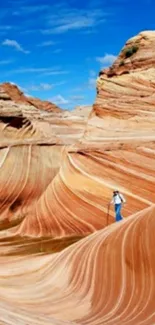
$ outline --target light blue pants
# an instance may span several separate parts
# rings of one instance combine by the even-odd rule
[[[121,212],[122,204],[115,204],[115,214],[116,222],[121,221],[123,219],[121,215]]]

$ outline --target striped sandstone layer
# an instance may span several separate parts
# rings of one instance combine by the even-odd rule
[[[82,117],[81,134],[79,130],[79,117],[69,115],[60,115],[54,116],[50,113],[45,113],[29,106],[9,103],[5,99],[1,112],[2,117],[1,132],[1,167],[3,171],[1,175],[1,206],[0,210],[1,222],[1,229],[16,225],[16,227],[9,230],[11,236],[42,238],[52,236],[52,240],[62,238],[66,242],[74,241],[95,231],[104,228],[107,224],[107,206],[113,189],[118,188],[125,194],[128,202],[123,211],[124,218],[155,203],[154,195],[155,183],[154,161],[155,151],[154,141],[149,141],[147,136],[138,141],[136,136],[134,145],[132,137],[127,143],[126,138],[121,142],[116,139],[112,144],[112,139],[105,137],[102,141],[94,142],[86,139],[87,129],[91,120],[91,116],[88,120],[85,136],[82,136],[86,122]],[[26,120],[20,124],[14,125],[12,120],[14,116]],[[110,209],[109,224],[114,221],[113,209]],[[81,143],[74,144],[81,135]],[[99,116],[100,123],[106,120]],[[67,145],[73,143],[72,148]],[[60,251],[63,247],[58,245]],[[143,121],[140,128],[143,129]],[[11,116],[11,120],[6,120]]]
[[[102,324],[117,325],[121,324],[130,325],[153,325],[155,321],[155,249],[154,251],[155,241],[154,231],[155,225],[155,205],[135,215],[130,217],[122,223],[115,224],[90,236],[71,246],[62,252],[54,255],[36,254],[24,258],[20,256],[9,257],[1,256],[0,281],[0,316],[1,324],[13,325],[17,324],[51,325],[80,324],[98,325]],[[0,250],[3,254],[3,246],[1,242]]]
[[[154,254],[155,174],[154,166],[155,150],[154,94],[153,90],[155,77],[154,64],[155,32],[144,32],[129,41],[112,67],[101,73],[97,83],[97,99],[90,116],[73,116],[69,113],[59,114],[46,113],[28,105],[11,102],[5,97],[0,102],[1,107],[0,114],[0,164],[1,168],[0,181],[0,321],[2,325],[28,325],[84,324],[95,325],[107,324],[114,325],[153,325],[155,321],[155,258]],[[107,206],[113,190],[119,188],[128,200],[123,210],[125,221],[114,225],[114,215],[112,207],[107,218]],[[134,46],[138,49],[129,58],[125,58],[126,49]]]
[[[97,82],[97,98],[93,108],[92,114],[88,124],[87,130],[85,134],[87,141],[105,141],[107,140],[132,141],[136,139],[141,141],[155,139],[155,65],[155,31],[146,32],[143,32],[129,40],[114,63],[113,66],[100,72]]]
[[[0,85],[0,97],[3,96],[3,92],[4,94],[4,99],[5,99],[7,95],[9,97],[6,99],[9,99],[17,103],[22,104],[32,105],[37,108],[41,110],[43,110],[58,113],[63,111],[59,108],[59,107],[52,103],[47,101],[43,101],[37,98],[29,97],[25,96],[23,92],[15,85],[10,83],[3,83],[1,84]]]
[[[38,109],[33,105],[23,102],[19,103],[15,97],[15,101],[11,100],[7,93],[1,90],[0,93],[0,145],[7,146],[11,146],[21,144],[37,144],[41,143],[48,144],[54,144],[69,145],[75,143],[76,140],[82,137],[84,132],[87,121],[87,114],[83,116],[84,115],[77,116],[66,111],[59,112],[55,111],[51,112],[47,112],[42,109]]]

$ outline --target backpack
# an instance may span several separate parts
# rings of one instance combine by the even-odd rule
[[[122,203],[123,203],[123,200],[121,196],[120,195],[119,193],[118,195],[119,197]]]

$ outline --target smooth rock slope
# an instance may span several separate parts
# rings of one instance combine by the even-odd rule
[[[1,257],[0,280],[1,295],[0,308],[0,318],[3,324],[13,325],[18,323],[21,324],[49,325],[64,324],[84,324],[97,325],[101,324],[118,325],[120,324],[133,325],[141,324],[146,325],[153,325],[155,321],[155,250],[154,252],[155,240],[154,232],[155,226],[155,206],[152,207],[132,216],[120,224],[115,224],[90,236],[60,253],[55,255],[35,255],[24,258],[20,256],[8,257]],[[0,246],[0,252],[4,248]]]

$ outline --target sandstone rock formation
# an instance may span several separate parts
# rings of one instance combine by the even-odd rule
[[[88,105],[79,105],[81,106],[77,106],[71,113],[72,117],[73,115],[78,116],[85,117],[89,118],[89,116],[92,110],[92,106]]]
[[[29,97],[25,96],[23,92],[15,85],[10,83],[4,83],[0,85],[0,98],[0,99],[4,99],[1,97],[1,93],[5,92],[4,93],[9,97],[7,98],[14,101],[17,103],[33,105],[35,107],[41,110],[43,110],[57,113],[62,111],[59,107],[52,103],[47,101],[43,101],[37,98]]]
[[[97,82],[97,98],[93,109],[91,118],[89,120],[86,137],[89,141],[103,141],[110,140],[132,141],[132,139],[145,140],[154,140],[155,130],[155,108],[154,110],[155,101],[155,32],[141,32],[138,36],[134,37],[128,41],[111,68],[100,72]]]
[[[83,135],[87,120],[87,117],[77,116],[68,112],[46,112],[26,103],[24,99],[22,104],[18,102],[17,96],[14,96],[14,102],[1,87],[0,114],[0,161],[1,165],[0,182],[1,195],[0,206],[0,230],[14,227],[9,230],[11,236],[20,236],[19,249],[26,250],[21,245],[23,236],[39,238],[35,246],[29,245],[30,251],[37,250],[42,238],[52,236],[47,245],[52,251],[59,250],[80,238],[87,233],[92,232],[92,225],[85,225],[84,221],[78,220],[76,228],[74,224],[73,212],[67,212],[66,205],[64,209],[64,220],[63,218],[59,195],[57,200],[56,192],[59,185],[63,186],[63,182],[58,173],[62,161],[66,159],[66,155],[65,150],[79,138]],[[10,88],[14,94],[14,87],[19,94],[19,89],[11,85]],[[45,203],[48,196],[48,204]],[[65,221],[67,215],[68,223]],[[58,240],[54,240],[57,236]]]
[[[21,256],[1,257],[0,280],[1,295],[0,306],[0,319],[3,324],[24,324],[47,325],[84,324],[97,325],[101,324],[118,325],[122,324],[131,325],[135,325],[139,324],[150,325],[154,324],[155,320],[154,306],[155,302],[155,250],[154,252],[155,240],[154,232],[155,224],[155,205],[135,215],[130,217],[122,223],[115,224],[90,236],[71,246],[59,254],[47,255],[43,254],[24,257]],[[3,253],[3,248],[1,245],[0,252]],[[8,246],[5,241],[5,248]]]
[[[116,325],[153,325],[155,321],[154,309],[155,305],[155,258],[154,254],[155,200],[155,171],[154,167],[155,149],[155,99],[154,95],[155,75],[154,59],[155,39],[155,32],[144,32],[129,40],[112,67],[100,73],[97,83],[97,97],[91,113],[83,113],[79,108],[73,112],[46,112],[26,103],[17,103],[18,99],[11,100],[9,94],[1,87],[0,98],[0,194],[0,322],[4,325],[21,325],[32,324],[36,325],[77,324],[99,325],[103,324]],[[124,221],[114,225],[114,214],[112,206],[107,219],[107,208],[113,189],[121,189],[127,199],[127,203],[123,209]]]
[[[66,111],[61,110],[51,103],[44,106],[44,102],[41,101],[34,98],[28,98],[19,90],[17,86],[6,83],[0,85],[0,133],[1,135],[0,140],[1,144],[6,145],[21,143],[47,143],[45,144],[57,143],[65,145],[74,143],[78,139],[82,137],[84,132],[87,121],[87,114],[84,116],[77,116]],[[49,107],[48,111],[45,110]],[[49,105],[53,105],[50,108]]]

